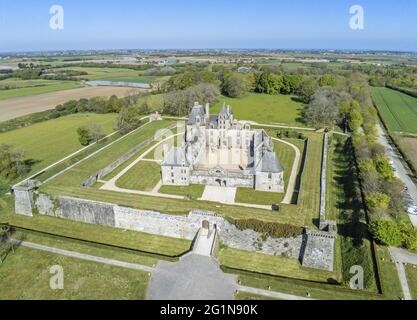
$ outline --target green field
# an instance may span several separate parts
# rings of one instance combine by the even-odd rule
[[[25,151],[25,157],[33,163],[30,173],[34,173],[59,160],[83,147],[78,140],[77,130],[80,126],[94,123],[99,125],[102,129],[103,133],[108,134],[115,130],[117,114],[107,114],[103,115],[95,114],[75,114],[60,118],[39,123],[23,128],[0,134],[0,144],[9,144]]]
[[[322,282],[327,282],[328,279],[334,277],[333,273],[318,270],[303,268],[298,260],[279,256],[274,256],[244,251],[228,248],[223,248],[218,252],[217,257],[221,265],[230,268],[244,270],[278,276]]]
[[[413,133],[417,133],[417,98],[415,98],[394,90],[386,88],[379,87],[377,88],[372,88],[373,96],[374,100],[383,119],[389,130],[393,132]]]
[[[146,83],[151,83],[157,81],[165,81],[168,77],[143,76],[141,72],[136,70],[120,68],[105,68],[83,67],[71,67],[67,68],[63,68],[62,70],[71,70],[85,72],[89,74],[76,77],[80,79],[97,80],[101,80],[119,82]]]
[[[293,126],[305,126],[300,120],[303,104],[296,102],[294,96],[286,95],[272,95],[251,93],[241,98],[235,99],[221,96],[216,104],[212,108],[210,112],[212,114],[217,114],[219,113],[224,102],[231,106],[235,117],[239,120],[248,120],[255,121],[259,123],[267,124],[274,123]]]
[[[178,186],[162,186],[159,191],[159,193],[175,195],[183,196],[192,199],[198,199],[202,197],[205,187],[204,185],[192,185],[188,186],[184,186],[186,187]]]
[[[410,290],[411,295],[413,299],[413,300],[417,300],[417,266],[413,265],[407,265],[405,268],[407,276],[407,279]]]
[[[0,100],[13,99],[13,98],[24,97],[41,94],[64,90],[80,88],[81,84],[75,81],[54,81],[36,80],[24,81],[20,80],[16,81],[4,80],[0,82],[0,87],[7,84],[14,84],[20,88],[5,90],[0,90]]]
[[[127,172],[121,178],[117,180],[116,185],[121,188],[126,189],[144,191],[150,192],[157,184],[161,179],[161,173],[160,175],[161,168],[159,164],[154,162],[146,161],[141,161],[133,167]]]
[[[22,247],[18,247],[14,253],[9,254],[4,263],[0,265],[0,277],[1,281],[0,292],[0,300],[10,299],[15,300],[105,300],[109,299],[122,300],[145,300],[149,277],[147,273],[66,257]],[[50,285],[50,279],[54,275],[50,273],[50,268],[56,265],[62,266],[64,274],[64,290],[51,290]]]

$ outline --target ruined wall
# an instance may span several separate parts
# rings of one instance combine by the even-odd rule
[[[302,251],[302,265],[305,267],[324,270],[330,271],[334,271],[334,247],[336,235],[332,233],[320,231],[316,232],[307,231],[305,235],[305,246]]]
[[[236,228],[236,226],[226,221],[222,229],[219,233],[219,238],[224,245],[231,248],[261,253],[269,255],[291,257],[289,258],[300,259],[300,254],[303,241],[303,235],[295,238],[280,238],[278,239],[269,237],[265,240],[262,234],[249,229],[243,231]]]

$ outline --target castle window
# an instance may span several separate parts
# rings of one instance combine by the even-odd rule
[[[272,179],[272,173],[269,173],[268,176],[269,179]]]

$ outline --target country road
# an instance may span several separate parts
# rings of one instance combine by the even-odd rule
[[[417,188],[408,174],[401,161],[401,156],[398,152],[395,147],[391,146],[383,130],[380,125],[377,125],[379,143],[386,148],[389,159],[393,162],[393,166],[396,170],[396,174],[399,179],[405,184],[408,189],[408,193],[416,206],[417,204]],[[417,216],[413,215],[409,215],[411,221],[413,225],[417,228]]]

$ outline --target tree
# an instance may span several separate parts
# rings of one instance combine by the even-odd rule
[[[28,172],[29,168],[25,159],[25,155],[24,151],[19,149],[15,149],[11,146],[3,143],[0,147],[0,177],[4,178],[7,181],[12,181]]]
[[[395,177],[395,175],[392,167],[388,159],[385,155],[380,155],[382,156],[379,156],[374,160],[376,168],[378,172],[384,179],[388,181],[392,181]]]
[[[250,84],[245,75],[234,73],[232,73],[225,77],[223,81],[222,88],[223,93],[232,98],[238,98],[242,96],[249,91],[250,87]]]
[[[282,86],[282,78],[268,71],[261,73],[257,75],[256,80],[255,91],[259,93],[274,94],[279,94]]]
[[[194,104],[194,102],[198,102],[202,104],[211,103],[216,101],[220,93],[216,85],[210,84],[205,84],[204,83],[188,88],[185,90],[170,92],[164,95],[164,100],[163,113],[178,116],[184,116],[188,114],[191,108]]]
[[[363,120],[361,112],[361,108],[358,102],[354,100],[353,100],[351,104],[351,107],[348,116],[349,123],[349,127],[352,132],[354,132],[359,129],[362,125],[363,124]]]
[[[117,122],[117,127],[121,134],[125,134],[137,128],[142,124],[142,120],[141,119],[143,116],[140,109],[136,106],[128,106],[130,107],[125,107],[120,111]]]
[[[377,211],[386,211],[388,208],[391,200],[389,196],[383,193],[379,192],[374,192],[372,193],[368,193],[367,197],[366,197],[369,208],[374,210]]]
[[[311,97],[313,96],[316,91],[318,87],[317,81],[312,77],[305,77],[301,82],[297,91],[296,92],[301,99],[304,103],[308,103],[311,101]]]
[[[319,86],[322,87],[328,86],[335,87],[336,87],[337,83],[337,80],[335,76],[328,74],[327,74],[320,77],[319,82]]]
[[[325,87],[318,89],[316,93],[312,97],[310,102],[307,107],[306,114],[306,119],[309,124],[316,127],[323,126],[333,127],[340,119],[339,112],[340,98],[337,92],[334,88]]]
[[[389,196],[391,200],[389,205],[390,213],[395,219],[399,219],[407,206],[407,202],[405,196],[404,188],[404,184],[397,178],[388,181],[387,180],[383,181],[383,189],[385,193]]]
[[[88,130],[87,126],[81,126],[83,127],[79,127],[77,130],[79,142],[81,143],[81,145],[85,146],[89,145],[91,141],[89,129]]]
[[[93,142],[97,142],[103,138],[105,136],[103,135],[101,127],[96,124],[89,124],[91,125],[86,125],[79,127],[77,131],[81,145],[86,146],[92,143]]]
[[[398,247],[401,247],[403,242],[402,239],[402,234],[398,224],[394,221],[380,220],[378,221],[374,221],[371,225],[370,229],[373,236],[376,240],[382,244],[387,245]]]

